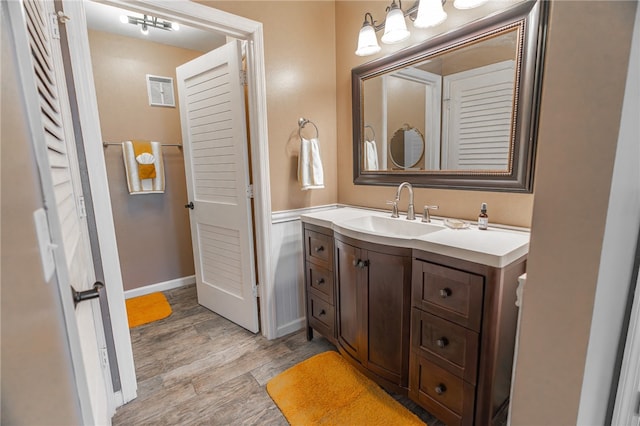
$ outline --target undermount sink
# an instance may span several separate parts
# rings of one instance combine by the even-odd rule
[[[387,236],[397,238],[415,238],[445,229],[443,226],[420,222],[419,220],[413,221],[409,221],[403,218],[395,218],[371,215],[343,221],[337,221],[336,225],[358,232],[376,235]]]

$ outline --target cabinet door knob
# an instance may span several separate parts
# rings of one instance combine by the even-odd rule
[[[316,253],[320,253],[320,252],[324,251],[324,246],[317,246],[319,247],[315,247],[315,249],[314,249]]]
[[[325,310],[323,309],[322,309],[319,314],[319,316],[322,316],[326,314]]]
[[[446,386],[443,384],[439,384],[439,385],[435,387],[435,390],[436,394],[441,395],[445,392],[446,392]]]
[[[447,288],[442,288],[444,289],[440,289],[439,293],[441,298],[446,298],[450,296],[451,296],[452,292],[451,289]]]
[[[358,259],[353,261],[353,266],[357,267],[362,269],[369,266],[369,261],[367,260]]]
[[[446,337],[442,337],[436,341],[436,343],[439,348],[443,348],[447,346],[449,343],[448,339]]]
[[[317,285],[319,285],[325,283],[325,282],[324,278],[321,278],[315,281],[316,286]]]

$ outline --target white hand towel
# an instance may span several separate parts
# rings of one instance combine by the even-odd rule
[[[378,160],[377,147],[375,141],[365,141],[364,146],[364,170],[378,170]]]
[[[309,140],[301,137],[301,142],[298,166],[298,179],[301,185],[301,190],[316,189],[324,188],[323,168],[319,150],[319,142],[317,138],[313,138]]]
[[[156,177],[149,179],[140,179],[138,171],[138,162],[135,156],[132,141],[126,141],[122,143],[124,163],[128,189],[131,195],[159,193],[163,193],[165,189],[165,184],[164,169],[162,153],[162,145],[158,142],[151,142],[152,155],[154,158],[154,164],[156,172]]]

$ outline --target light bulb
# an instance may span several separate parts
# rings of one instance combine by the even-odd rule
[[[129,22],[128,16],[124,15],[120,15],[119,19],[121,23],[125,24]]]
[[[178,31],[180,29],[180,25],[176,22],[171,22],[171,29],[175,31]]]
[[[455,8],[460,9],[469,9],[477,7],[487,2],[489,0],[455,0],[453,4]]]
[[[365,21],[359,33],[358,42],[358,46],[355,54],[359,56],[366,56],[378,53],[381,49],[377,41],[375,31],[372,25]]]
[[[406,39],[410,36],[410,32],[407,29],[404,14],[402,10],[396,6],[395,2],[393,2],[386,17],[385,24],[385,31],[381,39],[382,43],[389,44],[397,43]]]
[[[416,19],[414,22],[414,27],[419,28],[427,28],[435,26],[443,22],[447,17],[447,13],[443,11],[442,0],[420,0],[419,7]]]

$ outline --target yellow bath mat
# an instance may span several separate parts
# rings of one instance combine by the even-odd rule
[[[292,426],[333,425],[365,425],[369,426],[410,425],[425,425],[420,419],[395,400],[377,385],[354,368],[336,352],[328,351],[310,358],[292,367],[267,382],[267,391]]]
[[[158,292],[125,300],[129,326],[131,328],[166,318],[173,312],[164,294]]]

